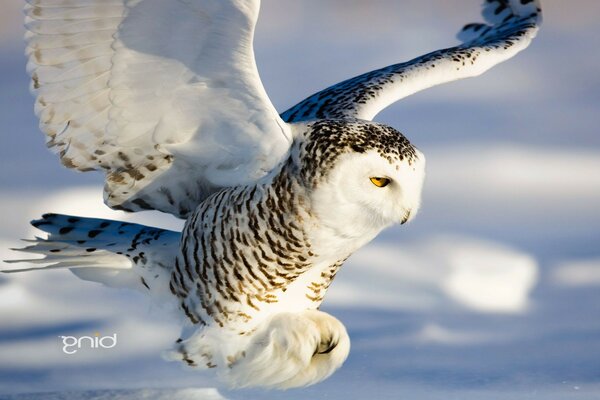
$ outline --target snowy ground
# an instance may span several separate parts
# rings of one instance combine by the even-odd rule
[[[79,281],[67,272],[56,271],[0,276],[0,398],[13,399],[17,393],[62,392],[58,394],[20,395],[18,399],[145,399],[297,399],[316,398],[339,399],[388,398],[411,399],[600,399],[600,136],[598,132],[600,93],[600,53],[598,48],[600,3],[593,1],[570,2],[545,0],[545,24],[539,38],[525,53],[479,78],[443,86],[411,97],[386,111],[378,119],[402,130],[428,156],[428,175],[422,211],[411,225],[390,229],[350,259],[331,288],[324,308],[345,322],[352,340],[352,351],[344,367],[323,384],[286,392],[228,391],[206,376],[162,360],[160,354],[177,336],[178,327],[138,295]],[[455,43],[451,35],[463,24],[476,19],[480,0],[432,1],[264,0],[262,18],[256,40],[258,60],[267,90],[280,110],[318,89],[352,75]],[[0,138],[0,258],[15,258],[8,248],[18,245],[17,239],[35,234],[25,222],[46,211],[121,218],[172,228],[180,226],[178,221],[151,213],[128,216],[102,208],[100,176],[67,172],[45,148],[32,114],[17,28],[11,29],[13,1],[0,5],[0,119],[4,128]],[[114,349],[90,350],[67,356],[61,350],[60,335],[89,335],[118,333],[119,343]]]

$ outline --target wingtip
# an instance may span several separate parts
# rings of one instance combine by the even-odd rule
[[[6,274],[20,272],[24,272],[24,270],[22,269],[0,269],[0,273],[4,273]],[[3,261],[6,262],[6,260]]]
[[[488,34],[488,32],[493,31],[506,24],[515,23],[520,24],[533,23],[537,26],[541,25],[542,21],[542,10],[540,0],[483,0],[482,13],[485,23],[481,22],[466,24],[457,34],[457,38],[463,43],[467,43],[481,38]]]
[[[27,247],[19,248],[9,248],[9,250],[17,252],[27,253],[35,247],[36,246],[25,246]]]
[[[32,268],[28,268],[8,269],[0,269],[0,273],[8,273],[6,274],[14,273],[25,272],[42,269],[45,269],[45,267],[36,267]],[[3,262],[8,263],[26,261],[28,260],[3,260]]]
[[[33,267],[10,269],[5,269],[0,267],[0,272],[5,273],[12,273],[25,272],[37,270],[44,270],[55,269],[59,263],[53,263],[49,260],[48,265],[44,265],[39,267]],[[6,264],[25,263],[37,263],[39,264],[42,259],[36,258],[38,259],[27,259],[5,260],[1,261]],[[47,262],[41,262],[45,264]]]
[[[41,238],[36,236],[35,239],[20,239],[20,241],[27,243],[37,243],[43,240],[45,240]]]
[[[29,270],[30,268],[7,269],[0,267],[0,272],[3,273],[12,273],[23,272]],[[17,260],[2,260],[3,263],[8,264],[12,264],[29,261],[23,259],[19,259]]]
[[[30,224],[36,228],[38,228],[41,226],[45,225],[49,225],[52,223],[46,219],[36,219],[30,221]]]
[[[3,263],[10,264],[25,262],[29,262],[35,260],[33,259],[13,259],[9,260],[2,260]]]

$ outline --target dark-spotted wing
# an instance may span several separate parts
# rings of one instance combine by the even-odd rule
[[[379,112],[398,100],[429,87],[456,80],[479,75],[494,66],[512,57],[527,47],[535,36],[541,23],[541,8],[538,0],[485,0],[483,8],[483,16],[487,23],[475,23],[466,25],[457,36],[463,43],[458,46],[433,52],[406,62],[393,65],[366,73],[339,83],[312,95],[280,115],[285,121],[290,122],[329,118],[353,118],[372,120]]]

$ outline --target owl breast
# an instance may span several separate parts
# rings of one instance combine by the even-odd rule
[[[252,186],[226,189],[210,197],[200,205],[187,222],[182,235],[181,249],[170,283],[171,292],[178,298],[181,308],[191,323],[202,325],[217,324],[222,327],[244,332],[249,331],[268,316],[281,311],[299,311],[318,308],[341,263],[336,259],[328,260],[316,254],[310,239],[310,230],[315,224],[308,205],[305,190],[292,173],[284,169],[271,180]]]

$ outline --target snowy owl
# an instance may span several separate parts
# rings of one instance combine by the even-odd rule
[[[423,154],[395,129],[371,121],[378,112],[399,99],[437,84],[478,75],[526,48],[536,34],[542,17],[538,0],[486,0],[482,9],[486,23],[469,24],[458,34],[462,44],[364,74],[329,87],[278,115],[260,81],[253,53],[253,38],[260,0],[27,0],[26,13],[28,67],[36,100],[35,110],[49,147],[57,152],[64,166],[82,171],[98,170],[105,173],[105,203],[113,209],[130,211],[159,210],[187,220],[182,233],[117,221],[49,214],[31,223],[49,236],[35,239],[24,251],[44,255],[44,259],[20,260],[43,265],[39,268],[68,268],[80,278],[111,286],[138,289],[161,303],[176,305],[184,326],[169,355],[197,369],[212,369],[232,387],[256,386],[286,388],[313,384],[331,375],[346,359],[351,344],[343,323],[318,308],[344,260],[389,225],[410,221],[419,209],[425,162]]]

